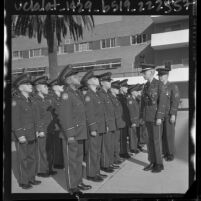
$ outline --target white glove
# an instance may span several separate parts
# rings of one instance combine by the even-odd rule
[[[21,143],[25,143],[26,141],[26,140],[25,136],[22,136],[18,138],[19,142]]]

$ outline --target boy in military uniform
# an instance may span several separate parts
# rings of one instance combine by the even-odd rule
[[[36,141],[36,115],[34,106],[33,102],[30,98],[29,94],[32,92],[32,88],[31,81],[27,74],[23,74],[16,79],[13,84],[15,89],[19,91],[18,95],[13,97],[12,104],[12,131],[15,143],[17,155],[17,163],[19,175],[19,186],[24,189],[28,189],[32,188],[32,185],[37,185],[42,182],[35,180],[35,176],[36,162],[35,153],[36,149],[35,145]]]
[[[37,132],[38,130],[37,137],[37,175],[40,177],[48,177],[51,175],[55,175],[56,173],[57,172],[52,170],[52,152],[53,151],[49,150],[53,148],[49,145],[49,142],[47,145],[47,140],[49,141],[51,137],[50,135],[51,135],[53,131],[51,125],[52,117],[51,112],[52,102],[50,98],[48,96],[48,84],[47,80],[48,80],[47,76],[43,76],[34,80],[33,83],[35,86],[37,93],[34,97],[34,101],[36,106],[37,114]]]
[[[163,128],[162,141],[164,157],[166,161],[170,161],[174,160],[174,147],[175,131],[175,127],[177,112],[179,104],[180,99],[178,86],[174,84],[169,82],[168,80],[169,72],[171,69],[171,67],[167,65],[166,64],[165,68],[159,68],[157,69],[159,78],[163,83],[165,87],[167,99],[168,99],[166,106],[164,122],[163,123]]]
[[[61,95],[64,90],[64,85],[58,79],[54,79],[54,80],[48,83],[49,89],[49,90],[53,92],[51,93],[52,105],[51,109],[52,117],[52,123],[51,121],[52,127],[52,132],[48,139],[47,140],[48,147],[51,147],[48,149],[49,161],[51,168],[52,166],[57,169],[62,169],[64,168],[63,155],[62,143],[61,134],[61,128],[59,123],[58,114],[57,110],[61,102]]]
[[[73,69],[70,65],[67,65],[62,71],[59,76],[59,79],[67,84],[67,86],[61,96],[61,103],[58,109],[59,120],[62,128],[63,134],[62,138],[63,146],[63,151],[65,171],[65,175],[67,187],[69,193],[74,194],[78,194],[82,191],[79,190],[87,190],[91,189],[91,185],[87,185],[82,182],[82,173],[83,151],[83,144],[87,137],[87,127],[85,105],[83,100],[78,89],[80,85],[80,78],[77,71]]]
[[[103,134],[102,152],[101,157],[101,170],[102,170],[109,173],[115,171],[113,170],[117,168],[120,166],[114,165],[114,154],[113,156],[114,150],[114,141],[112,141],[112,136],[113,136],[116,129],[114,107],[111,101],[109,93],[108,94],[110,87],[111,89],[111,74],[112,73],[108,72],[98,76],[101,85],[101,89],[98,91],[98,95],[99,95],[104,104],[104,109],[106,121],[106,129],[107,129],[105,134]]]
[[[147,64],[143,63],[144,64],[141,64],[143,76],[145,80],[147,80],[142,93],[141,110],[141,116],[143,119],[145,121],[148,133],[148,149],[150,164],[146,167],[143,169],[146,171],[150,170],[154,173],[157,173],[164,169],[162,157],[162,145],[161,141],[162,129],[162,122],[164,118],[165,114],[165,110],[167,102],[167,100],[165,88],[162,82],[154,78],[155,70],[155,66],[151,64]]]
[[[125,127],[125,122],[122,117],[123,117],[123,109],[121,104],[117,97],[117,96],[119,93],[120,85],[120,81],[116,81],[111,83],[111,87],[110,91],[111,91],[110,97],[114,107],[115,117],[116,129],[113,137],[114,143],[114,164],[118,165],[122,163],[123,161],[120,156],[120,129],[121,129]]]
[[[128,79],[123,79],[125,80],[120,81],[120,92],[118,96],[118,98],[121,103],[123,109],[123,113],[122,117],[126,124],[125,127],[120,129],[120,156],[127,159],[131,157],[129,153],[128,152],[128,144],[129,132],[129,128],[131,124],[129,114],[127,103],[127,98],[128,86],[127,81],[128,83]]]
[[[87,179],[95,182],[99,182],[104,181],[102,180],[108,176],[100,173],[100,167],[101,151],[102,137],[106,131],[106,122],[104,114],[104,104],[101,100],[97,93],[97,89],[99,86],[99,82],[98,77],[94,75],[93,71],[89,71],[84,75],[82,79],[83,85],[87,87],[88,89],[87,93],[85,95],[85,103],[87,120],[88,132],[88,139],[86,145],[87,149],[86,156],[86,167]]]

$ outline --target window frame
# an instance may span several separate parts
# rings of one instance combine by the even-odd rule
[[[75,43],[74,46],[74,53],[86,52],[91,51],[93,50],[91,49],[90,48],[90,42],[85,42],[81,43]],[[80,52],[80,45],[82,45],[83,44],[87,44],[87,50],[83,50],[83,48]],[[76,45],[78,45],[78,50],[76,50]]]
[[[13,51],[12,54],[12,60],[18,60],[23,59],[23,54],[22,56],[23,52],[22,54],[23,51]],[[18,52],[18,57],[13,57],[13,53],[16,52]]]
[[[103,49],[109,49],[119,47],[121,47],[117,45],[117,38],[116,37],[112,37],[112,38],[101,39],[100,42],[100,48]],[[109,39],[110,41],[110,47],[103,47],[102,44],[103,39],[105,41]],[[115,41],[115,45],[113,48],[111,45],[112,41],[111,43],[112,39],[116,40]],[[107,43],[106,42],[106,44],[107,44]]]
[[[44,55],[42,55],[42,48],[37,48],[35,49],[30,49],[29,51],[29,58],[33,58],[44,57]],[[31,51],[35,52],[33,51],[35,50],[40,50],[40,55],[39,56],[35,56],[34,54],[34,56],[30,56],[31,55]]]

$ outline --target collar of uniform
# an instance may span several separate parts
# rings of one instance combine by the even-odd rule
[[[19,93],[18,99],[19,98],[26,101],[27,102],[29,102],[28,98],[29,98],[31,97],[26,98],[22,93]]]

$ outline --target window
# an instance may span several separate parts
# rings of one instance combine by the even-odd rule
[[[179,30],[181,29],[181,24],[175,24],[171,25],[164,27],[164,32],[167,32]]]
[[[39,57],[42,56],[42,50],[40,49],[33,49],[29,51],[29,58],[35,57]]]
[[[116,46],[116,38],[108,38],[110,39],[105,39],[101,40],[101,47],[102,49],[107,48],[111,48]]]
[[[189,66],[189,59],[187,58],[182,58],[182,64],[185,66]]]
[[[146,34],[138,34],[136,35],[132,35],[131,38],[131,43],[132,45],[137,44],[139,44],[147,42],[149,39],[148,40],[148,35]]]
[[[80,44],[75,44],[75,52],[78,52],[89,51],[90,49],[89,43],[78,43]]]
[[[12,54],[12,59],[17,60],[18,59],[22,59],[23,57],[23,52],[21,51],[14,51]]]
[[[66,53],[64,46],[63,45],[58,47],[58,52],[57,50],[58,54],[62,54]]]
[[[70,39],[65,39],[64,43],[66,44],[70,44]]]

